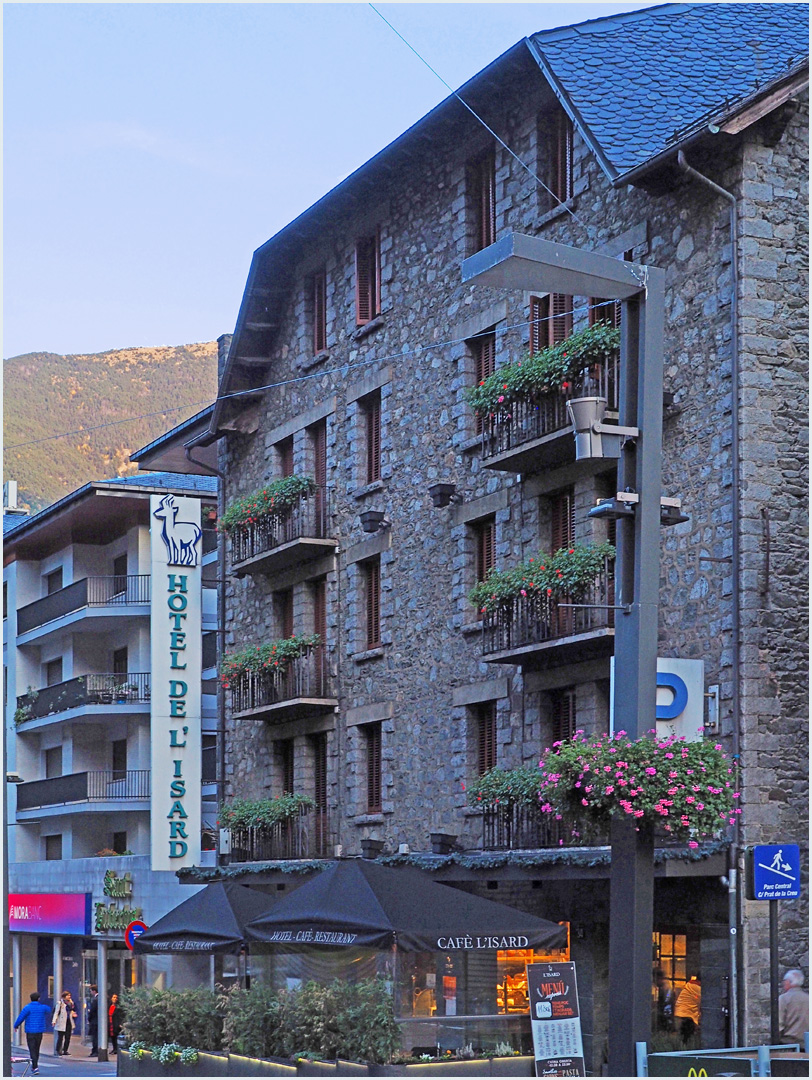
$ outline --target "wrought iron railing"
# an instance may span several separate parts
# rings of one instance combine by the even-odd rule
[[[144,800],[150,797],[150,770],[105,770],[79,773],[21,784],[16,787],[17,809],[22,810],[79,802],[117,800]]]
[[[19,609],[17,616],[17,633],[21,634],[87,606],[145,605],[150,603],[150,575],[112,575],[108,576],[84,578],[50,595],[39,599]]]
[[[302,807],[296,816],[273,825],[231,830],[231,862],[250,862],[294,858],[324,858],[332,853],[331,838],[327,810]]]
[[[28,719],[36,719],[84,706],[111,704],[129,704],[150,701],[151,677],[149,673],[90,673],[17,697],[17,706],[28,711]]]
[[[572,602],[566,597],[549,597],[543,594],[533,593],[525,597],[518,596],[511,603],[484,614],[482,646],[483,655],[528,645],[539,644],[574,635],[614,626],[614,561],[608,559],[605,568],[597,577],[593,586],[580,596],[577,602],[585,607],[567,607],[563,605]]]
[[[609,360],[589,367],[565,390],[540,394],[531,394],[483,418],[482,425],[483,460],[497,456],[528,442],[567,428],[572,425],[565,406],[570,398],[585,396],[599,396],[607,399],[607,409],[614,411],[618,409],[619,354],[615,354]]]
[[[231,532],[231,553],[232,563],[236,564],[269,552],[286,543],[303,538],[328,539],[329,510],[326,490],[320,487],[310,494],[301,496],[297,502],[276,514],[263,518],[255,523],[237,527]]]
[[[608,843],[608,828],[581,822],[565,817],[557,818],[554,814],[543,812],[536,806],[505,804],[484,810],[482,820],[483,829],[482,840],[482,850],[505,850],[532,849],[567,846],[582,846]]]
[[[300,698],[311,698],[322,699],[334,697],[326,649],[322,646],[317,646],[305,650],[301,656],[291,661],[283,668],[260,672],[243,672],[231,681],[232,711],[236,714]]]

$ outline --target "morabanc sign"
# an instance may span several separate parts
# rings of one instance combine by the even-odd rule
[[[201,838],[201,692],[202,660],[201,651],[202,613],[200,553],[200,501],[171,495],[151,496],[151,660],[152,682],[151,723],[151,864],[152,870],[174,870],[199,863]]]

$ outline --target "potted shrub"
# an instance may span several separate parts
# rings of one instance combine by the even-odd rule
[[[483,582],[479,582],[469,594],[469,599],[482,614],[509,608],[518,597],[547,596],[555,600],[564,596],[577,600],[584,596],[592,586],[608,560],[615,557],[615,546],[605,542],[597,545],[575,545],[569,548],[561,548],[552,555],[540,553],[508,571],[492,568]]]
[[[284,517],[301,498],[307,497],[315,492],[316,486],[314,479],[309,476],[290,476],[273,481],[257,491],[237,499],[229,505],[218,522],[218,530],[229,533],[236,529],[255,524],[263,520]]]

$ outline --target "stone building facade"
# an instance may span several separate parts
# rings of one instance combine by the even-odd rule
[[[806,664],[801,644],[806,628],[806,239],[807,98],[800,82],[776,105],[748,114],[733,134],[703,129],[683,146],[687,163],[736,198],[738,267],[733,271],[729,202],[679,166],[676,143],[628,183],[614,182],[571,98],[521,43],[464,88],[463,96],[510,148],[510,153],[451,98],[256,252],[210,432],[220,438],[225,504],[289,472],[314,474],[317,439],[326,437],[325,485],[332,550],[269,573],[243,566],[226,584],[226,650],[284,636],[286,618],[298,634],[316,629],[316,589],[327,589],[323,623],[331,686],[317,705],[294,716],[226,713],[226,797],[259,798],[278,794],[292,774],[294,790],[314,796],[324,747],[331,843],[354,855],[367,837],[384,841],[384,853],[429,851],[431,832],[454,835],[459,849],[482,851],[482,815],[467,805],[466,790],[482,766],[478,739],[486,710],[495,710],[495,762],[505,768],[534,763],[555,738],[554,714],[563,692],[573,693],[577,728],[603,732],[609,724],[611,627],[554,645],[534,661],[488,662],[479,615],[466,596],[475,582],[483,529],[490,529],[496,565],[506,567],[551,546],[562,493],[572,500],[576,541],[605,540],[608,523],[586,517],[588,508],[617,489],[612,461],[575,463],[570,436],[536,466],[483,460],[483,438],[463,392],[476,381],[480,336],[493,331],[496,367],[527,352],[533,308],[529,293],[461,285],[460,263],[479,247],[478,169],[492,152],[495,238],[514,231],[663,268],[667,274],[662,494],[681,497],[690,521],[662,531],[659,656],[704,659],[706,685],[719,701],[708,728],[730,754],[740,754],[743,811],[736,839],[741,878],[744,844],[799,840],[806,874]],[[438,878],[572,925],[592,1067],[598,1069],[605,1039],[607,872],[554,853],[525,870],[486,856],[479,868],[442,865]],[[659,864],[654,929],[695,925],[705,988],[706,1046],[727,1038],[728,904],[726,857],[707,850],[703,861]],[[748,1045],[767,1036],[769,975],[766,910],[739,894],[742,1038]],[[380,310],[359,326],[356,301],[356,244],[378,237]],[[808,965],[805,904],[781,907],[781,965]],[[560,204],[551,197],[563,106],[573,118],[569,196]],[[734,338],[738,349],[739,447],[738,516],[734,519],[731,401]],[[323,281],[325,348],[314,351],[314,280]],[[369,644],[368,574],[379,574],[379,635]],[[368,471],[369,415],[377,415],[380,455],[373,480]],[[369,807],[369,754],[380,753],[380,803]],[[456,484],[455,501],[435,508],[427,489],[440,480]],[[737,530],[740,618],[737,662],[732,603]],[[573,297],[573,328],[588,324],[592,297]],[[366,535],[359,518],[366,509],[384,512],[384,528]],[[731,330],[731,298],[737,290],[738,327]]]

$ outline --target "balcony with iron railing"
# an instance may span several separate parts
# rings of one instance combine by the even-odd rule
[[[607,399],[606,421],[617,420],[618,411],[619,355],[615,354],[609,360],[589,366],[566,390],[543,393],[532,393],[497,410],[482,418],[482,467],[514,473],[528,473],[574,461],[575,455],[571,421],[567,409],[567,401],[574,397],[595,396]]]
[[[482,851],[530,850],[549,848],[604,845],[608,843],[608,828],[542,812],[539,807],[520,804],[508,804],[486,809],[482,816]]]
[[[326,810],[303,806],[295,816],[268,826],[231,829],[231,862],[261,862],[279,859],[315,859],[331,857],[333,852],[333,844]]]
[[[17,812],[56,806],[70,806],[76,804],[125,801],[148,801],[150,797],[150,770],[102,770],[83,772],[19,784],[16,788]]]
[[[335,708],[338,702],[330,673],[328,658],[324,646],[314,646],[304,650],[303,654],[278,669],[258,672],[244,672],[231,679],[231,702],[233,716],[268,720],[275,723],[317,714]]]
[[[130,616],[135,606],[148,606],[150,602],[150,575],[109,575],[83,578],[47,596],[41,598],[19,609],[17,613],[17,634],[21,635],[85,608],[112,608]]]
[[[115,712],[121,712],[137,704],[150,703],[151,677],[149,673],[132,673],[88,673],[17,697],[17,724],[60,714],[72,710],[95,706],[116,707]]]
[[[231,566],[237,576],[255,573],[273,573],[292,565],[313,560],[333,552],[339,542],[328,535],[330,518],[327,493],[320,487],[308,494],[302,494],[296,502],[275,514],[264,516],[252,524],[236,526],[231,532]]]
[[[531,668],[609,656],[613,649],[615,614],[614,561],[608,559],[604,569],[596,578],[594,584],[579,596],[576,607],[566,596],[553,597],[538,592],[518,597],[483,616],[482,654],[483,662],[515,664]]]

